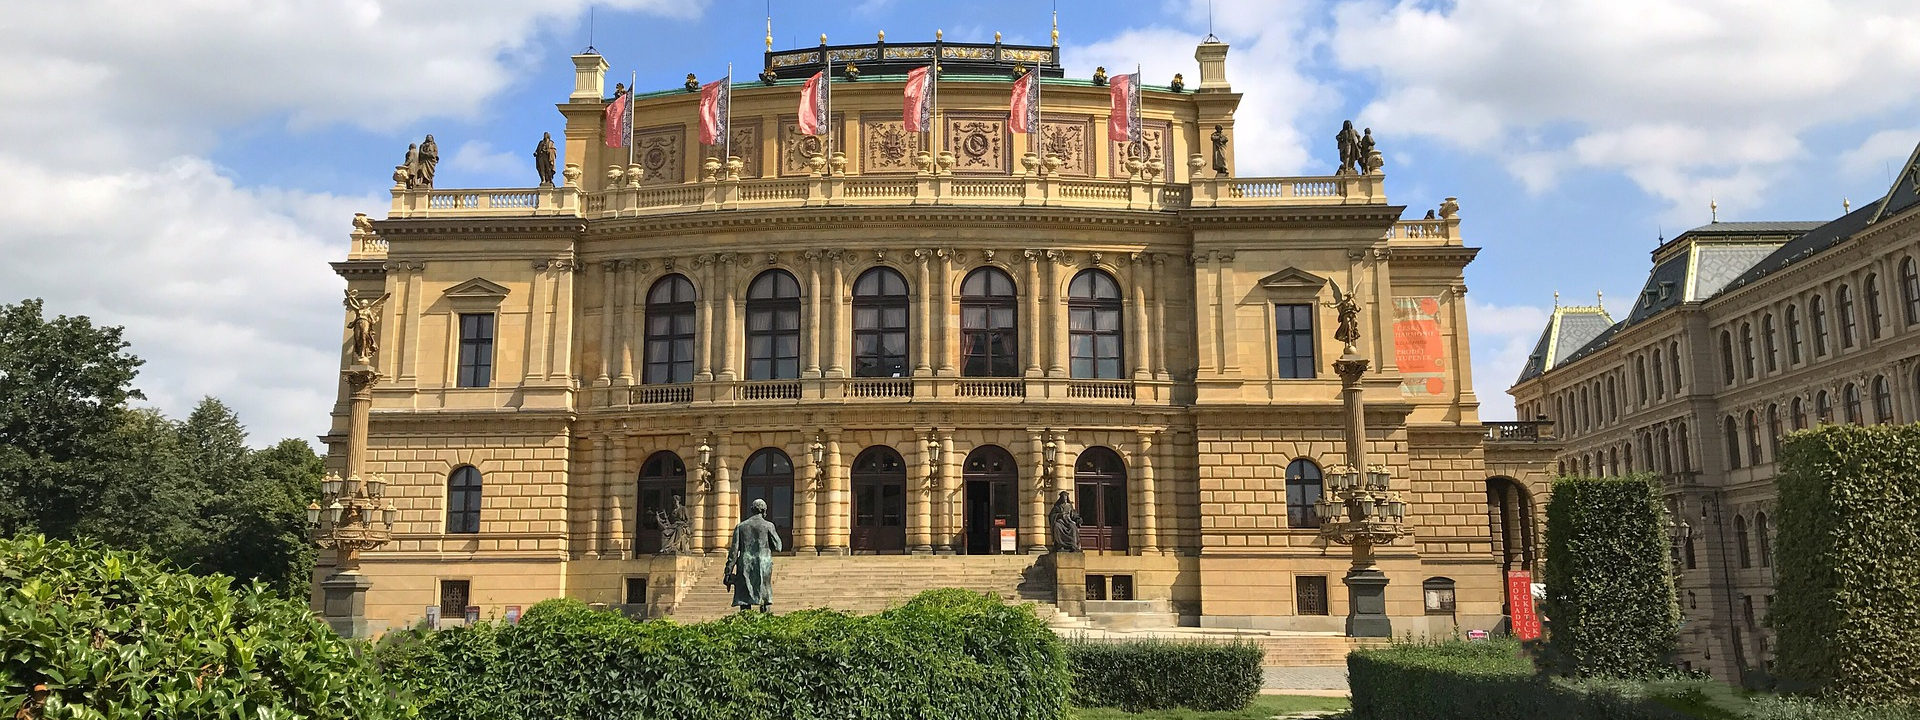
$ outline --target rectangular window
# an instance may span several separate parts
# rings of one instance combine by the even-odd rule
[[[1323,575],[1298,575],[1294,577],[1296,592],[1296,615],[1315,615],[1324,616],[1329,614],[1328,589],[1327,577]]]
[[[1277,304],[1275,308],[1277,371],[1278,378],[1295,379],[1310,379],[1315,377],[1315,341],[1313,323],[1313,304]]]
[[[494,328],[494,315],[490,313],[459,314],[460,336],[457,387],[481,388],[490,386],[493,354]]]
[[[441,618],[446,619],[463,618],[470,599],[470,580],[441,580],[440,585],[440,598]]]
[[[1110,599],[1118,601],[1127,601],[1134,600],[1133,579],[1131,575],[1113,575],[1111,579],[1111,590]]]
[[[1089,574],[1084,577],[1086,594],[1086,600],[1107,600],[1107,584],[1105,575]]]
[[[1423,589],[1425,612],[1429,615],[1451,615],[1455,613],[1456,603],[1456,591],[1451,583],[1435,583],[1429,582]]]
[[[624,603],[630,605],[644,605],[647,601],[647,589],[648,579],[643,577],[627,577],[625,581],[625,588]]]

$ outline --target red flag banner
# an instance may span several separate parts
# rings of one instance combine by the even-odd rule
[[[699,110],[701,125],[701,143],[710,146],[721,145],[727,137],[729,121],[730,93],[730,79],[710,82],[702,86]]]
[[[933,69],[929,66],[914,69],[909,72],[905,83],[903,113],[904,129],[908,132],[927,132],[930,127],[933,107],[932,97]]]
[[[1141,127],[1140,118],[1140,98],[1139,91],[1140,73],[1110,76],[1110,103],[1109,138],[1116,141],[1123,139],[1132,142],[1140,140]]]
[[[625,147],[631,135],[631,94],[624,91],[617,94],[613,101],[608,104],[604,111],[604,141],[607,147]]]
[[[1035,70],[1023,74],[1013,83],[1010,104],[1010,131],[1017,133],[1029,133],[1038,131],[1039,121],[1039,72]]]
[[[809,135],[826,135],[828,127],[827,104],[826,94],[828,80],[823,70],[811,76],[804,85],[798,110],[798,123],[800,132]]]
[[[1527,571],[1507,571],[1507,595],[1509,610],[1510,625],[1514,635],[1521,640],[1535,640],[1541,636],[1542,624],[1535,607],[1532,591],[1531,573]]]

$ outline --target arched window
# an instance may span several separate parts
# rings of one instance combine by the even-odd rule
[[[962,375],[970,377],[1015,377],[1020,374],[1016,289],[1012,279],[1004,272],[994,267],[984,267],[971,272],[960,286]]]
[[[695,308],[696,294],[693,284],[684,275],[672,274],[657,280],[648,292],[645,310],[645,334],[643,383],[651,384],[692,382],[695,362]]]
[[[1776,333],[1773,315],[1769,313],[1762,317],[1763,354],[1765,371],[1769,373],[1776,372],[1778,368],[1778,349]]]
[[[1874,408],[1874,422],[1881,424],[1891,423],[1894,418],[1894,409],[1889,384],[1884,376],[1876,376],[1872,382],[1872,388]]]
[[[1809,311],[1814,352],[1815,356],[1823,356],[1827,354],[1827,331],[1824,302],[1819,295],[1813,295],[1809,301]]]
[[[1723,330],[1720,336],[1720,346],[1722,358],[1723,384],[1730,386],[1735,382],[1735,373],[1734,352],[1731,333]]]
[[[1636,380],[1639,397],[1639,404],[1643,406],[1647,404],[1653,396],[1649,392],[1646,357],[1638,355],[1635,359]]]
[[[1619,413],[1617,398],[1615,378],[1610,373],[1605,381],[1606,385],[1607,401],[1607,413],[1609,421],[1617,421]]]
[[[1737,469],[1741,467],[1740,438],[1738,423],[1735,417],[1730,415],[1725,417],[1724,422],[1725,440],[1729,469]]]
[[[747,380],[795,379],[799,377],[799,359],[801,299],[799,283],[789,272],[775,269],[763,272],[753,280],[748,290],[746,306]]]
[[[1619,455],[1619,449],[1616,447],[1608,449],[1608,458],[1607,475],[1612,476],[1617,476],[1620,474]]]
[[[1672,383],[1675,393],[1679,393],[1684,386],[1683,376],[1681,370],[1681,355],[1677,341],[1671,341],[1669,345],[1668,360],[1672,377]]]
[[[1805,411],[1805,406],[1803,400],[1798,397],[1794,397],[1789,404],[1790,409],[1789,413],[1791,420],[1793,430],[1801,430],[1807,428],[1807,417]]]
[[[1802,351],[1802,340],[1801,340],[1797,306],[1789,304],[1785,311],[1785,318],[1789,364],[1792,365],[1801,363]]]
[[[1691,465],[1690,441],[1688,431],[1688,426],[1684,423],[1680,423],[1677,428],[1676,437],[1676,448],[1678,460],[1678,470],[1682,472],[1690,472]]]
[[[1584,385],[1578,389],[1578,421],[1583,431],[1590,430],[1592,426],[1591,417],[1591,408],[1587,389]]]
[[[1864,294],[1867,325],[1870,338],[1879,339],[1882,335],[1882,326],[1880,294],[1877,281],[1877,275],[1869,272],[1864,279]]]
[[[1857,385],[1850,383],[1843,385],[1842,394],[1845,422],[1852,424],[1862,424],[1863,418],[1860,394]]]
[[[1734,529],[1738,561],[1741,568],[1748,568],[1752,567],[1750,544],[1746,519],[1743,515],[1736,515],[1734,523]]]
[[[1084,549],[1124,551],[1128,546],[1128,508],[1125,467],[1120,457],[1111,449],[1097,446],[1087,448],[1081,452],[1075,464],[1076,506],[1082,517],[1082,545]]]
[[[448,482],[445,533],[478,533],[482,495],[482,476],[478,469],[470,465],[464,465],[455,469],[449,476]]]
[[[1920,323],[1920,269],[1913,258],[1909,257],[1903,259],[1900,265],[1902,302],[1905,309],[1905,322],[1909,325]]]
[[[1755,376],[1755,359],[1753,331],[1750,323],[1742,323],[1740,328],[1741,350],[1743,360],[1744,378],[1751,379]]]
[[[1296,459],[1289,464],[1286,470],[1286,484],[1289,528],[1317,528],[1322,524],[1317,512],[1317,503],[1322,499],[1322,471],[1318,465],[1308,459]]]
[[[1840,328],[1840,340],[1842,348],[1852,348],[1855,343],[1855,336],[1856,322],[1851,291],[1848,285],[1842,284],[1835,289],[1835,302]]]
[[[1779,408],[1777,404],[1769,404],[1766,413],[1769,440],[1768,449],[1772,457],[1778,460],[1780,448],[1780,441],[1782,434],[1782,427],[1779,415]]]
[[[1759,559],[1761,567],[1771,567],[1771,544],[1769,519],[1765,511],[1756,513],[1754,530],[1759,548]]]
[[[1656,450],[1648,460],[1655,470],[1663,474],[1672,472],[1674,468],[1672,463],[1673,453],[1671,447],[1671,432],[1667,427],[1663,426],[1658,429]]]
[[[1662,351],[1656,348],[1653,352],[1652,359],[1652,382],[1655,397],[1665,397],[1666,393],[1665,387],[1662,358]],[[1639,358],[1641,372],[1645,371],[1645,357]]]
[[[1104,271],[1090,269],[1080,272],[1069,284],[1069,319],[1071,378],[1118,379],[1122,377],[1123,348],[1122,337],[1122,300],[1118,284]]]
[[[1456,597],[1455,582],[1448,578],[1442,577],[1428,578],[1423,583],[1423,591],[1425,610],[1426,615],[1454,615],[1456,606]]]
[[[639,513],[635,519],[638,524],[635,541],[635,550],[639,553],[654,553],[665,549],[662,519],[670,523],[675,520],[676,507],[683,508],[686,494],[686,468],[680,457],[671,451],[654,452],[643,464],[638,479],[638,497]]]
[[[1755,411],[1749,410],[1744,415],[1747,444],[1747,456],[1749,465],[1756,465],[1763,462],[1763,457],[1760,436],[1760,430]]]
[[[853,285],[853,372],[856,377],[904,377],[910,374],[908,363],[908,342],[910,302],[905,278],[898,271],[885,267],[874,267],[861,274]]]
[[[751,455],[742,467],[740,486],[740,519],[750,517],[753,500],[764,500],[769,508],[765,518],[776,526],[782,549],[793,551],[793,518],[794,468],[788,455],[778,448],[763,448]]]
[[[853,495],[851,549],[858,553],[902,553],[906,551],[907,484],[908,474],[906,464],[898,452],[888,446],[873,446],[862,451],[852,465],[850,483]]]
[[[1824,389],[1815,394],[1815,414],[1817,423],[1828,424],[1833,424],[1833,413],[1829,393]]]

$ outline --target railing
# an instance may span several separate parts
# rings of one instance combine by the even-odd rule
[[[1490,421],[1482,423],[1485,433],[1485,439],[1500,441],[1536,441],[1544,439],[1553,439],[1553,421],[1538,420],[1536,421]]]
[[[801,396],[801,382],[796,380],[777,380],[773,381],[752,381],[742,382],[734,386],[734,396],[736,400],[798,400]]]
[[[1073,381],[1068,385],[1067,396],[1074,399],[1131,400],[1135,398],[1135,386],[1131,381],[1119,380],[1117,381]]]
[[[884,379],[849,379],[844,386],[844,396],[850,398],[905,398],[914,396],[914,381],[909,378],[888,378]]]
[[[960,380],[955,385],[955,394],[961,397],[1017,398],[1026,396],[1025,381],[1018,379],[1007,379],[1005,380]]]
[[[690,403],[693,398],[693,387],[687,384],[673,384],[669,385],[644,385],[631,388],[629,392],[629,404],[655,404]]]
[[[1396,222],[1388,237],[1394,239],[1451,239],[1451,228],[1455,221],[1451,219],[1422,219]]]

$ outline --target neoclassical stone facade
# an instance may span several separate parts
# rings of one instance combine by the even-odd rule
[[[1678,539],[1675,548],[1686,666],[1730,679],[1771,664],[1773,636],[1765,621],[1774,591],[1772,557],[1775,465],[1782,435],[1820,423],[1914,422],[1920,416],[1920,258],[1919,151],[1885,195],[1829,222],[1717,222],[1682,233],[1653,251],[1653,269],[1629,316],[1617,323],[1598,306],[1557,307],[1512,395],[1521,416],[1550,419],[1561,448],[1555,460],[1560,473],[1603,476],[1646,471],[1662,476]]]
[[[1490,467],[1528,496],[1547,475],[1544,455],[1480,425],[1469,366],[1463,269],[1473,258],[1451,198],[1438,218],[1405,221],[1384,194],[1382,173],[1242,179],[1210,168],[1207,138],[1218,124],[1231,136],[1238,97],[1225,82],[1225,44],[1201,44],[1198,88],[1146,88],[1140,143],[1107,138],[1107,89],[1057,76],[1056,48],[982,48],[1042,55],[1045,146],[1005,128],[1010,65],[943,77],[938,140],[901,129],[901,80],[874,72],[834,86],[831,145],[796,131],[797,80],[734,87],[731,161],[698,142],[697,93],[671,91],[638,97],[632,151],[603,144],[604,60],[576,55],[576,88],[565,103],[564,184],[509,190],[396,189],[387,219],[357,222],[349,257],[334,268],[363,294],[387,293],[364,467],[386,478],[400,515],[391,545],[363,554],[369,619],[391,626],[471,604],[490,617],[558,595],[670,613],[718,552],[751,499],[768,499],[792,556],[924,554],[945,574],[981,554],[1048,555],[1047,510],[1061,491],[1079,502],[1088,574],[1107,584],[1096,591],[1161,602],[1181,622],[1210,626],[1337,631],[1345,614],[1346,549],[1320,539],[1312,511],[1323,474],[1345,457],[1332,301],[1334,284],[1361,301],[1369,448],[1409,501],[1413,535],[1379,551],[1398,631],[1496,627],[1502,614],[1502,571],[1532,559],[1518,547],[1532,516],[1489,507]],[[659,517],[684,497],[688,530],[684,553],[662,555]],[[346,386],[328,440],[333,459],[348,454]]]

